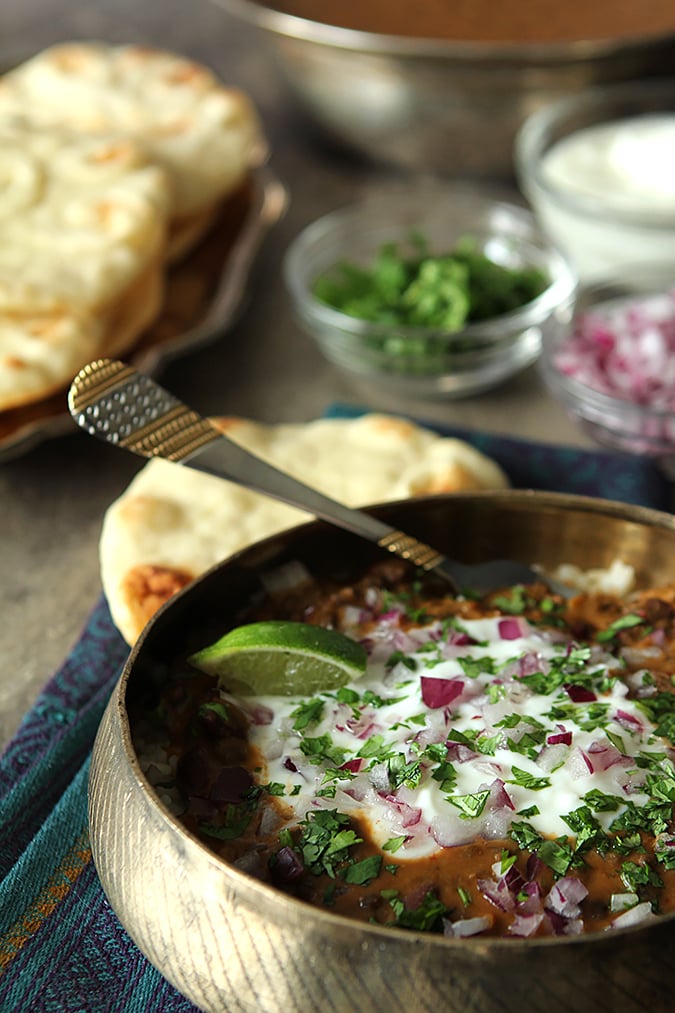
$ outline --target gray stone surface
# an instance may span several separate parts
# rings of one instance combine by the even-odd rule
[[[327,364],[293,320],[279,269],[287,244],[306,223],[371,188],[386,171],[353,159],[318,138],[294,107],[255,31],[206,0],[92,0],[5,0],[0,6],[0,43],[5,66],[54,42],[75,38],[144,43],[172,48],[209,64],[228,82],[241,86],[256,100],[270,141],[272,169],[287,185],[291,200],[287,216],[268,237],[256,263],[250,302],[236,326],[219,342],[171,365],[162,375],[162,384],[202,412],[243,415],[264,421],[304,421],[316,417],[334,400],[411,412],[428,419],[576,445],[588,443],[546,394],[534,368],[492,393],[461,401],[419,404],[389,401],[356,385]],[[142,462],[91,439],[73,428],[73,433],[43,444],[0,469],[0,747],[8,740],[38,692],[72,647],[100,591],[97,548],[102,517],[107,505],[121,493]]]

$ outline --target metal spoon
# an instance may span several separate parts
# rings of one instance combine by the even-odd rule
[[[553,590],[566,596],[573,594],[572,589],[558,584],[524,564],[509,560],[495,560],[478,564],[462,564],[447,558],[426,544],[366,513],[333,500],[252,454],[224,436],[208,421],[166,391],[151,378],[116,360],[101,359],[88,363],[75,378],[67,395],[70,412],[77,424],[90,434],[147,458],[161,457],[223,478],[296,507],[365,538],[420,567],[443,577],[455,593],[464,589],[485,592],[509,586],[543,581]]]

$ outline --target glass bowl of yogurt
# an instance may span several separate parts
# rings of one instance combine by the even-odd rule
[[[580,286],[570,326],[558,330],[544,341],[539,366],[547,388],[589,436],[610,448],[651,457],[671,478],[675,478],[675,269],[666,263],[644,263],[627,267],[610,278],[594,281]]]
[[[625,266],[647,261],[675,263],[675,78],[636,81],[630,84],[591,89],[549,105],[531,115],[522,126],[515,140],[514,161],[519,184],[545,231],[568,258],[583,281],[599,279]]]

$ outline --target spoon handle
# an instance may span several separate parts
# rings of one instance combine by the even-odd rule
[[[75,378],[70,388],[68,400],[70,412],[77,424],[91,435],[147,458],[159,457],[204,471],[284,502],[337,525],[368,540],[426,570],[437,570],[456,588],[449,561],[434,549],[362,511],[345,506],[272,466],[226,437],[208,421],[165,390],[151,378],[116,360],[100,359],[89,363]]]

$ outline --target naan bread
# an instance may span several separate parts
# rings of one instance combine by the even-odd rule
[[[80,368],[113,340],[124,350],[158,313],[170,194],[166,173],[150,162],[142,149],[126,138],[115,135],[82,138],[59,129],[34,129],[28,122],[18,119],[0,123],[0,178],[4,195],[0,207],[0,410],[38,400],[66,385]]]
[[[129,644],[133,643],[156,610],[173,594],[217,562],[250,543],[308,519],[304,513],[226,481],[155,458],[141,469],[122,496],[109,507],[104,517],[100,542],[101,579],[115,624]],[[401,418],[373,413],[354,419],[322,419],[307,423],[268,425],[240,419],[214,419],[228,436],[257,455],[334,498],[354,506],[439,492],[506,487],[509,481],[497,464],[461,440],[446,438]]]
[[[26,114],[43,126],[58,124],[83,133],[120,132],[142,144],[151,158],[166,169],[172,184],[172,218],[179,224],[211,208],[238,186],[264,149],[257,115],[249,99],[238,90],[224,86],[206,67],[173,53],[132,45],[115,46],[100,42],[70,42],[48,48],[5,75],[0,84],[0,115]]]

